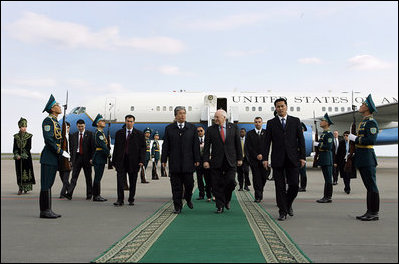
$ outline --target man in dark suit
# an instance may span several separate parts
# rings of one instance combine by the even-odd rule
[[[356,178],[356,170],[355,166],[352,166],[352,172],[345,172],[345,168],[347,156],[349,153],[349,137],[348,137],[350,133],[349,131],[345,131],[343,135],[344,139],[339,142],[339,145],[336,158],[336,162],[338,166],[340,173],[341,178],[343,178],[344,184],[344,189],[345,193],[350,194],[351,189],[350,186],[350,179],[352,178]]]
[[[236,184],[235,180],[236,168],[237,166],[241,166],[243,157],[239,134],[237,126],[234,124],[226,122],[227,114],[224,110],[221,109],[216,111],[214,116],[215,124],[207,128],[204,150],[204,168],[206,169],[210,168],[213,186],[213,192],[216,198],[216,205],[217,209],[216,213],[222,214],[225,206],[226,209],[230,209],[230,200]],[[212,149],[212,153],[210,153],[210,149]]]
[[[248,132],[245,145],[245,150],[246,156],[250,164],[253,177],[253,183],[255,192],[254,194],[256,203],[260,203],[263,198],[263,191],[267,178],[267,170],[263,166],[262,162],[263,158],[263,149],[265,145],[266,130],[262,129],[263,121],[261,117],[256,117],[254,120],[255,125],[255,129]],[[271,168],[266,168],[269,170]]]
[[[197,131],[200,144],[200,164],[197,168],[196,166],[197,183],[199,191],[199,196],[196,200],[203,200],[206,193],[207,199],[207,201],[210,202],[212,198],[212,185],[210,173],[210,170],[203,167],[203,156],[204,152],[205,136],[205,131],[203,127],[199,126],[198,128],[197,126]],[[204,182],[205,180],[205,184],[204,186]]]
[[[245,144],[246,140],[246,129],[241,127],[240,132],[240,139],[243,155],[243,162],[242,166],[238,167],[237,168],[237,176],[239,184],[239,190],[237,191],[243,191],[243,186],[246,191],[250,191],[249,186],[251,185],[249,177],[249,162],[245,152],[244,149]]]
[[[161,163],[163,167],[166,167],[167,160],[169,157],[169,171],[171,183],[174,206],[174,213],[179,214],[182,209],[183,187],[184,185],[184,197],[187,202],[187,206],[191,209],[193,209],[193,205],[191,201],[192,192],[194,185],[193,173],[200,162],[200,152],[199,141],[196,128],[193,124],[186,122],[186,109],[182,106],[177,106],[174,110],[175,120],[177,120],[165,128],[164,141],[162,147]]]
[[[134,198],[136,190],[136,185],[138,174],[140,167],[144,165],[146,147],[144,135],[142,132],[134,128],[133,127],[136,118],[132,115],[125,115],[125,128],[118,130],[115,136],[115,141],[112,161],[117,171],[117,194],[118,196],[117,201],[113,204],[116,206],[122,206],[124,203],[124,187],[126,183],[126,174],[129,174],[129,197],[128,199],[129,205],[134,205]]]
[[[273,175],[275,182],[276,196],[277,204],[279,208],[279,216],[278,220],[282,221],[286,219],[287,212],[291,216],[293,216],[292,204],[298,192],[299,186],[299,167],[303,167],[306,162],[305,143],[300,120],[295,117],[287,115],[287,101],[283,98],[279,98],[274,103],[277,112],[277,116],[267,122],[266,133],[266,142],[265,153],[263,156],[263,164],[266,169],[269,165],[268,158],[269,158],[270,144],[272,143],[273,147],[271,157],[271,165],[273,169]],[[286,191],[286,182],[289,188]]]
[[[86,180],[86,199],[89,200],[92,198],[92,159],[95,149],[94,137],[92,132],[85,129],[85,124],[84,120],[80,119],[76,123],[78,131],[71,135],[70,140],[71,159],[72,165],[72,176],[70,184],[66,194],[64,196],[70,200],[72,199],[73,192],[76,186],[77,181],[81,170],[83,168],[84,173]]]

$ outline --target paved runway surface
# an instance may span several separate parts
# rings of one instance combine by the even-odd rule
[[[82,171],[72,200],[58,199],[61,186],[61,181],[58,174],[52,190],[53,198],[53,211],[62,215],[59,219],[40,219],[38,197],[40,189],[40,163],[34,159],[35,176],[37,183],[29,194],[18,196],[14,164],[13,160],[1,160],[1,262],[89,262],[98,256],[152,214],[163,204],[171,199],[171,190],[169,178],[165,178],[145,184],[137,183],[135,206],[114,207],[112,203],[116,201],[116,171],[106,169],[102,182],[102,196],[109,200],[103,203],[85,200],[85,179]],[[294,216],[283,222],[278,222],[313,262],[398,262],[398,158],[378,158],[377,181],[381,196],[380,220],[375,222],[364,222],[356,220],[355,216],[365,213],[366,207],[366,192],[359,174],[357,179],[352,180],[350,195],[343,192],[343,182],[341,177],[334,189],[332,204],[319,204],[314,201],[322,197],[324,180],[320,169],[308,169],[308,183],[307,192],[300,192],[293,205]],[[262,205],[273,217],[278,218],[278,209],[275,202],[274,181],[268,181],[265,187]],[[209,214],[213,214],[215,208],[213,202],[209,207]],[[147,170],[147,179],[151,171],[150,166]]]

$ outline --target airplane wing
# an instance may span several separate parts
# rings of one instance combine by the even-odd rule
[[[380,129],[385,129],[398,127],[398,102],[382,105],[376,107],[378,112],[373,114],[378,123]],[[353,120],[352,112],[344,112],[346,113],[334,114],[329,114],[329,116],[334,123],[331,128],[334,129],[338,128],[339,132],[343,129],[348,130]],[[362,119],[362,115],[356,110],[355,116],[357,123]],[[313,122],[313,119],[306,119],[307,123]],[[318,116],[320,117],[315,117],[318,122],[322,116]]]

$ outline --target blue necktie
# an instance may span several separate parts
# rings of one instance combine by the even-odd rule
[[[282,122],[282,126],[284,130],[286,126],[285,119],[285,118],[282,118],[281,120]]]

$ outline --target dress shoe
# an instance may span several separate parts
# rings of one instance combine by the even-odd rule
[[[27,192],[25,189],[24,191],[25,195]]]
[[[373,214],[369,213],[370,214],[367,214],[359,220],[364,221],[375,221],[379,220],[379,216],[377,212],[377,214]]]
[[[73,199],[72,198],[72,195],[68,193],[65,193],[64,196],[66,198],[69,200]]]
[[[299,188],[298,192],[306,192],[306,189],[301,187],[302,188]]]
[[[218,208],[216,212],[214,213],[220,214],[224,212],[224,209],[222,208]]]
[[[21,195],[22,194],[22,190],[19,190],[18,193],[18,195]]]
[[[216,200],[215,197],[212,197],[212,201],[215,201]]]
[[[176,214],[180,214],[181,213],[181,209],[174,209],[173,213]]]
[[[61,215],[54,212],[50,209],[50,212],[58,218],[62,216]]]
[[[95,197],[93,197],[93,201],[94,201],[103,202],[108,200],[104,198],[99,195]]]
[[[356,219],[360,220],[364,217],[369,214],[369,211],[367,211],[367,212],[360,216],[356,216]]]
[[[230,202],[228,202],[225,204],[225,207],[228,211],[230,208]]]
[[[286,214],[280,214],[278,220],[280,221],[282,221],[286,220],[287,217]]]
[[[207,202],[211,202],[211,198],[207,198]]]
[[[243,188],[242,187],[237,190],[239,191],[243,191]]]
[[[196,198],[196,200],[203,200],[205,198],[203,197],[200,197]]]
[[[40,212],[40,218],[53,218],[51,219],[59,218],[57,216],[52,213],[48,208],[47,210],[43,211]]]
[[[259,199],[255,199],[254,202],[256,203],[260,203],[262,201]]]
[[[320,199],[315,202],[322,203],[331,203],[332,202],[331,198],[328,198],[324,197]]]
[[[62,194],[61,196],[60,194],[59,199],[64,199],[65,198]]]
[[[294,215],[292,207],[291,206],[288,210],[288,215],[293,216]]]
[[[346,189],[347,190],[344,190],[346,194],[350,194],[350,190]]]
[[[118,206],[123,206],[124,202],[122,201],[117,201],[113,203],[113,205]]]
[[[145,183],[143,184],[150,183],[147,181],[141,181],[141,183]]]
[[[129,201],[129,206],[134,206],[134,202],[133,201]]]
[[[247,185],[246,187],[245,185],[244,190],[249,191],[250,191],[249,187]]]
[[[191,201],[189,201],[188,200],[187,205],[190,209],[193,209],[193,205]]]
[[[333,182],[333,185],[337,185],[338,184],[335,180],[335,182]]]
[[[86,200],[91,200],[92,198],[92,196],[88,196],[87,195]]]

